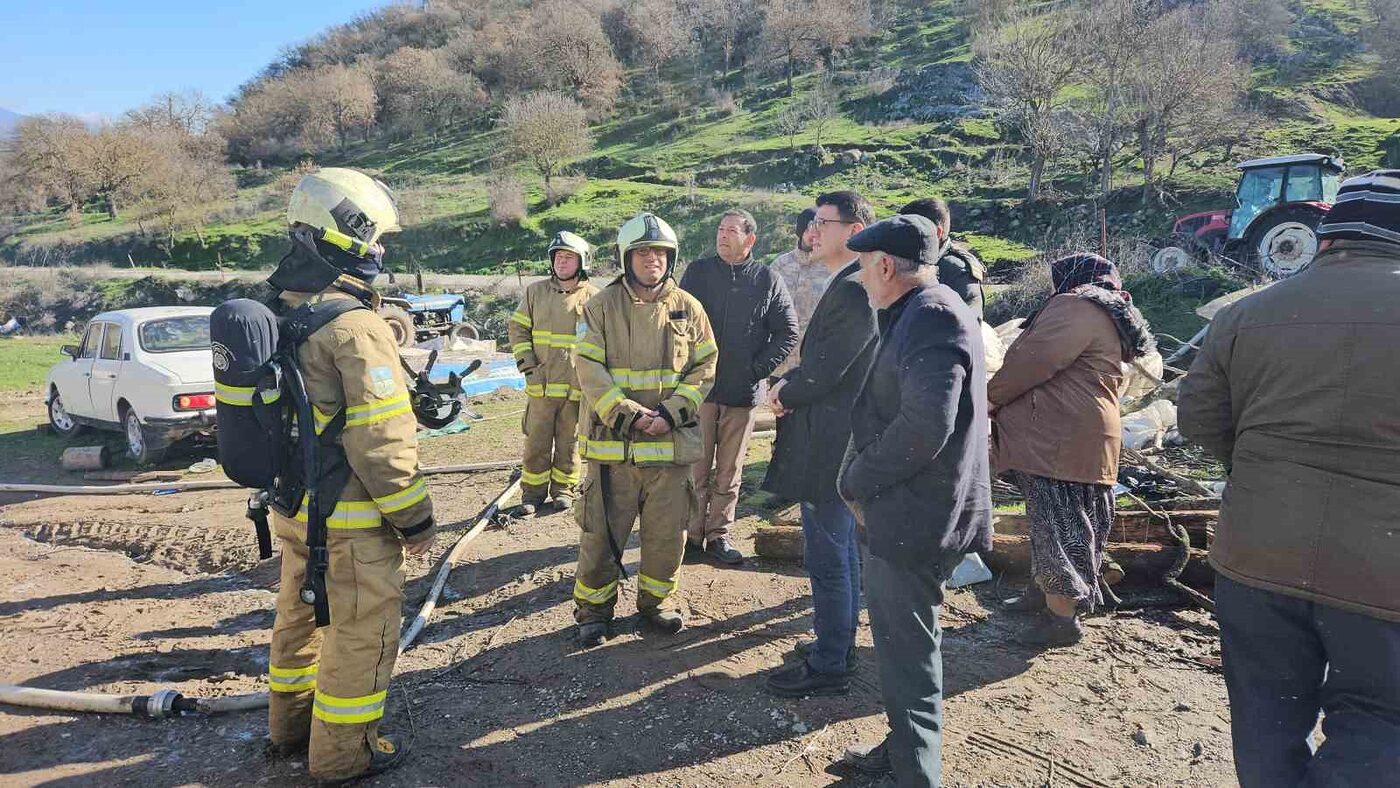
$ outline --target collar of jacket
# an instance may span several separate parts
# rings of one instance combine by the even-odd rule
[[[1354,239],[1336,239],[1329,248],[1321,252],[1307,268],[1311,268],[1347,262],[1383,262],[1400,266],[1400,245],[1382,241]]]
[[[279,297],[288,307],[293,308],[305,303],[315,297],[337,294],[343,294],[353,297],[362,302],[371,309],[377,310],[381,303],[381,297],[374,288],[355,277],[348,275],[341,275],[336,281],[326,288],[318,293],[310,293],[290,291],[283,291]]]
[[[1112,319],[1119,335],[1124,361],[1131,361],[1155,350],[1155,339],[1146,320],[1139,310],[1126,299],[1117,293],[1094,285],[1087,285],[1076,288],[1065,294],[1086,300],[1105,310]]]
[[[902,315],[911,299],[924,291],[925,287],[916,285],[909,290],[889,306],[877,312],[877,321],[880,334],[884,336],[891,331]]]
[[[716,253],[712,258],[721,265],[736,270],[743,270],[756,263],[751,251],[750,254],[743,260],[737,263],[730,263],[726,261]]]
[[[648,303],[633,289],[632,284],[624,274],[616,279],[614,284],[620,284],[624,287],[634,303]],[[658,303],[678,287],[673,277],[668,277],[662,282],[660,291],[655,299]]]

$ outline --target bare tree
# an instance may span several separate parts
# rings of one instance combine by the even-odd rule
[[[699,32],[703,46],[717,46],[723,56],[724,72],[728,73],[733,66],[734,58],[746,36],[756,31],[759,26],[756,6],[751,0],[695,0],[691,11],[695,18],[695,27]]]
[[[608,21],[614,32],[614,39],[623,51],[629,53],[631,62],[650,70],[654,80],[659,83],[661,66],[677,58],[695,53],[695,41],[690,21],[674,0],[625,0],[609,14]]]
[[[151,132],[149,139],[156,153],[139,181],[140,196],[137,204],[141,219],[157,221],[164,237],[167,254],[172,254],[178,230],[193,226],[203,242],[202,228],[212,203],[232,195],[236,189],[232,174],[223,162],[221,140],[213,135],[189,136],[173,130]]]
[[[87,135],[84,142],[80,164],[94,194],[102,199],[110,219],[117,220],[119,203],[135,196],[140,181],[158,155],[157,142],[150,133],[130,124],[109,124]]]
[[[577,102],[561,94],[550,91],[541,91],[508,100],[498,125],[505,133],[515,157],[520,160],[528,161],[544,179],[547,193],[552,187],[552,180],[566,162],[591,151],[592,142],[588,128],[586,110]]]
[[[793,96],[793,80],[800,67],[833,57],[846,49],[853,41],[870,33],[870,8],[868,0],[831,4],[821,3],[816,0],[767,0],[762,31],[763,49],[772,60],[782,61],[788,94]]]
[[[1131,73],[1142,52],[1152,16],[1151,0],[1092,0],[1078,11],[1073,26],[1078,32],[1076,54],[1083,66],[1083,76],[1091,89],[1085,104],[1087,141],[1097,160],[1100,194],[1107,195],[1113,188],[1114,160],[1130,137],[1130,119],[1132,114]]]
[[[1068,104],[1067,90],[1079,77],[1079,64],[1074,56],[1074,40],[1069,15],[1056,11],[1037,13],[1022,6],[1014,6],[974,39],[975,69],[990,106],[1000,122],[1018,133],[1031,152],[1031,171],[1027,197],[1033,201],[1039,199],[1046,164],[1063,149],[1069,127],[1066,109]]]
[[[161,93],[145,106],[129,111],[126,115],[127,120],[136,127],[146,130],[174,129],[188,135],[198,135],[208,130],[218,116],[218,108],[198,91]]]
[[[319,147],[325,147],[333,134],[336,145],[343,150],[347,145],[352,135],[365,135],[374,124],[376,117],[376,95],[372,78],[365,67],[334,65],[320,68],[299,77],[301,82],[296,93],[304,103],[302,133],[305,139],[320,143]]]
[[[1157,163],[1165,156],[1210,145],[1234,129],[1248,73],[1237,53],[1229,31],[1213,23],[1202,10],[1184,5],[1162,15],[1151,23],[1142,56],[1131,78],[1137,108],[1136,129],[1144,176],[1144,202],[1158,193]]]
[[[1288,45],[1288,34],[1294,17],[1285,0],[1214,0],[1210,10],[1213,23],[1223,26],[1233,38],[1241,55],[1253,61],[1276,60],[1286,53]]]
[[[529,57],[529,67],[541,77],[536,84],[555,89],[571,91],[598,117],[610,112],[621,89],[622,71],[595,11],[575,0],[551,0],[534,8],[523,25],[512,30],[509,45]]]
[[[447,54],[441,50],[427,50],[405,47],[388,56],[379,66],[375,80],[385,116],[391,124],[410,133],[421,130],[429,131],[435,140],[440,133],[484,106],[488,99],[475,75],[458,73],[449,65]]]
[[[55,199],[67,212],[71,221],[78,221],[82,205],[92,193],[92,185],[85,167],[86,145],[90,132],[83,122],[75,117],[60,115],[27,116],[16,126],[13,144],[13,166],[16,174],[31,191],[43,200]]]
[[[832,83],[829,74],[822,74],[814,88],[790,102],[778,115],[778,128],[788,138],[789,148],[796,151],[796,137],[802,133],[811,130],[814,134],[814,145],[819,156],[825,156],[826,152],[822,144],[823,135],[829,124],[839,116],[838,108],[832,96]]]

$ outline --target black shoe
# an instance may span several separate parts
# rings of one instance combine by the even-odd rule
[[[525,517],[534,516],[542,502],[535,502],[523,502],[514,508],[513,515],[517,517]]]
[[[274,742],[270,739],[266,740],[265,751],[268,756],[279,758],[296,756],[307,753],[309,745],[309,737],[292,742],[280,743]]]
[[[849,677],[845,674],[822,673],[812,670],[805,660],[793,666],[776,670],[766,678],[766,687],[771,693],[783,697],[794,697],[843,695],[849,692]]]
[[[684,626],[684,619],[680,613],[670,610],[654,609],[640,612],[643,623],[660,632],[673,635],[681,631]]]
[[[1017,637],[1018,641],[1026,645],[1048,648],[1074,645],[1082,639],[1082,628],[1077,616],[1063,617],[1056,615],[1047,609],[1040,615],[1032,626]]]
[[[555,510],[561,512],[568,511],[572,508],[574,501],[573,496],[566,494],[562,494],[554,496],[552,503]]]
[[[1034,613],[1045,609],[1045,596],[1042,590],[1032,582],[1020,595],[1003,603],[1003,609],[1012,612]]]
[[[811,655],[812,650],[815,646],[816,640],[803,640],[798,642],[791,653],[798,659],[805,660]],[[846,675],[852,675],[857,671],[859,663],[855,649],[852,646],[847,653],[847,664]]]
[[[409,748],[397,736],[389,735],[378,736],[371,748],[371,759],[370,764],[366,771],[358,776],[366,777],[383,773],[402,765],[406,758]]]
[[[731,545],[727,537],[721,537],[708,541],[704,550],[705,554],[719,563],[727,565],[738,565],[743,563],[744,559],[743,554]]]
[[[892,767],[888,751],[889,739],[887,738],[876,745],[859,744],[846,748],[843,757],[843,761],[851,765],[859,772],[872,775],[888,774],[892,772]]]
[[[605,639],[608,627],[606,622],[591,622],[578,625],[577,632],[578,640],[580,647],[585,649],[592,648],[602,645]]]
[[[694,563],[703,560],[706,555],[706,551],[703,544],[692,540],[688,536],[685,541],[684,556],[683,561],[689,563]]]

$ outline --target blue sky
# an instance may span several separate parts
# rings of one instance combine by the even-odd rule
[[[20,113],[65,112],[89,117],[116,116],[162,92],[195,89],[220,102],[277,56],[284,47],[302,42],[329,26],[348,21],[370,9],[387,4],[387,0],[245,0],[231,2],[201,0],[0,0],[0,106]]]

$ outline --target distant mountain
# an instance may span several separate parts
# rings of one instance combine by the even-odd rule
[[[0,136],[9,134],[23,117],[23,116],[0,106]]]

